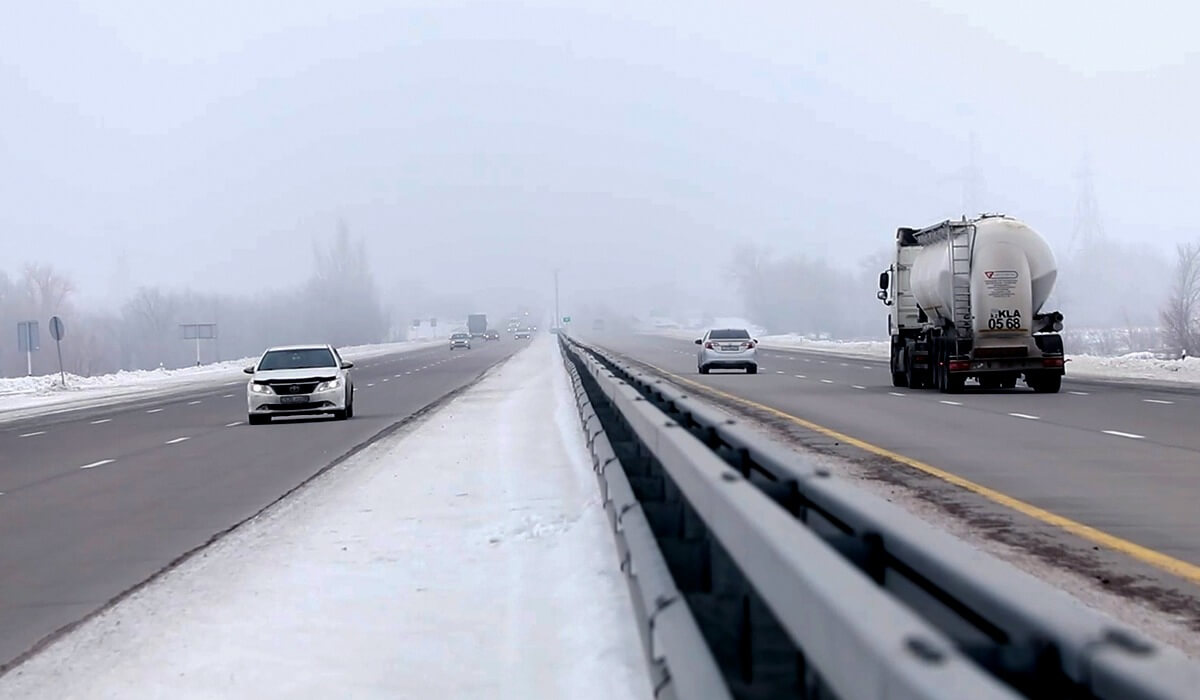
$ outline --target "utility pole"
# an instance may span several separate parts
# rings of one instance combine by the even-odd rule
[[[557,267],[554,271],[555,305],[555,316],[553,326],[555,328],[559,328],[561,323],[561,317],[559,305],[559,271]]]

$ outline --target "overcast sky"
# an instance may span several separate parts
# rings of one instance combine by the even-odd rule
[[[1198,232],[1190,217],[1200,142],[1192,133],[1200,120],[1200,58],[1193,32],[1200,14],[1191,3],[1066,2],[584,2],[127,2],[11,3],[0,26],[0,267],[11,271],[26,261],[52,261],[75,276],[84,295],[108,296],[121,253],[129,265],[124,281],[245,292],[288,285],[308,275],[313,238],[332,234],[339,216],[368,240],[378,277],[443,285],[452,270],[463,288],[550,284],[552,268],[562,267],[565,288],[595,290],[648,278],[713,295],[728,249],[747,239],[781,252],[838,256],[848,266],[889,244],[897,226],[927,224],[963,213],[962,177],[973,133],[983,185],[978,208],[1023,217],[1064,250],[1070,238],[1081,160],[1089,153],[1106,231],[1163,249]]]

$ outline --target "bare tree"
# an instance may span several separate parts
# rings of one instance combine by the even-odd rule
[[[1200,312],[1200,244],[1189,243],[1177,245],[1177,259],[1167,303],[1161,314],[1165,340],[1169,345],[1179,348],[1185,355],[1193,355],[1197,349],[1197,341],[1200,337],[1200,332],[1197,327],[1197,316]]]
[[[65,276],[58,272],[51,265],[29,264],[24,269],[23,281],[31,309],[44,322],[48,315],[64,313],[68,297],[74,292],[75,288],[72,282]]]

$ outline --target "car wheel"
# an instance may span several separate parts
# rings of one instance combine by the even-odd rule
[[[346,410],[345,411],[345,417],[348,419],[354,417],[354,401],[352,396],[348,401]]]
[[[699,366],[697,371],[701,374],[709,374],[709,368],[705,366]]]
[[[748,369],[746,370],[747,374],[757,374],[758,370],[758,369],[757,365],[752,365],[746,368]]]
[[[248,414],[248,424],[253,425],[260,425],[269,423],[272,417],[265,415]]]

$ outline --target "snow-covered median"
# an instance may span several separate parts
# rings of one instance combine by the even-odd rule
[[[67,384],[63,387],[58,374],[30,377],[0,378],[0,421],[64,409],[83,408],[169,393],[206,384],[239,383],[246,378],[241,373],[243,368],[255,362],[257,358],[241,359],[171,370],[166,369],[126,371],[92,377],[66,376]],[[389,354],[407,352],[440,345],[441,340],[355,346],[339,349],[346,359],[358,361]]]
[[[553,340],[545,336],[413,429],[363,451],[274,508],[61,639],[0,679],[0,698],[138,698],[142,697],[651,698],[629,599],[599,499],[566,375]]]

